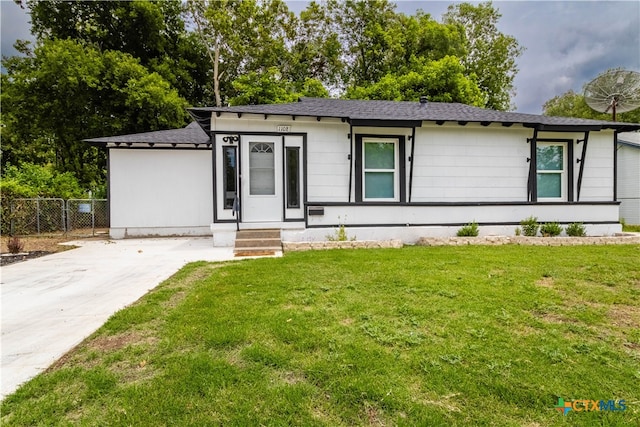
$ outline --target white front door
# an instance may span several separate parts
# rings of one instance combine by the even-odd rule
[[[242,195],[241,200],[242,222],[278,222],[283,220],[283,193],[282,138],[275,136],[242,136]]]

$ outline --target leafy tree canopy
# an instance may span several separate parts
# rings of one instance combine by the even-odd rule
[[[211,90],[209,82],[209,69],[204,48],[195,34],[188,32],[182,14],[182,2],[178,0],[89,1],[49,0],[27,0],[32,22],[32,33],[40,40],[72,39],[88,45],[93,45],[103,51],[112,50],[127,53],[138,59],[142,65],[159,74],[173,86],[185,98],[195,105],[211,103]]]
[[[602,113],[593,109],[587,104],[583,95],[575,92],[572,89],[563,94],[552,98],[546,102],[543,107],[543,114],[549,116],[571,117],[609,121],[611,121],[612,117],[611,113]],[[616,121],[630,123],[640,123],[640,109],[616,114]]]
[[[2,76],[2,160],[3,164],[27,162],[52,162],[60,172],[73,172],[83,184],[88,186],[102,180],[105,161],[103,153],[83,142],[82,139],[112,134],[132,133],[183,126],[186,119],[186,102],[158,73],[151,73],[129,54],[109,50],[105,51],[68,39],[41,42],[31,56],[10,58],[2,62],[8,73]]]
[[[430,101],[439,102],[457,102],[481,107],[484,103],[484,97],[475,81],[465,76],[464,68],[456,57],[448,56],[440,60],[432,61],[413,71],[398,75],[394,74],[388,74],[372,85],[361,87],[357,87],[347,92],[346,97],[354,99],[368,99],[406,101],[418,101],[421,96],[427,96]]]

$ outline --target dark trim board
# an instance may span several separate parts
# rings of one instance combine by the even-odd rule
[[[445,207],[458,206],[462,207],[485,206],[520,206],[524,205],[537,206],[551,205],[568,206],[611,205],[620,205],[620,201],[597,201],[579,202],[575,201],[571,202],[550,202],[507,201],[509,202],[413,202],[409,203],[391,202],[354,202],[350,203],[342,202],[309,202],[305,203],[305,208],[312,206],[315,207],[330,206],[337,207],[342,206],[346,207],[355,206],[385,206],[408,207]]]

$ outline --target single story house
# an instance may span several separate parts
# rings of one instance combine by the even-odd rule
[[[112,238],[152,235],[202,235],[213,231],[214,245],[233,245],[236,229],[279,228],[285,241],[325,240],[340,224],[359,240],[398,238],[409,244],[421,237],[454,235],[462,225],[477,221],[483,234],[513,235],[521,220],[533,215],[541,222],[584,223],[589,235],[610,235],[620,231],[617,173],[617,133],[640,130],[640,124],[632,124],[494,111],[456,103],[374,101],[302,98],[297,103],[188,109],[196,122],[183,129],[87,140],[107,149]]]
[[[618,183],[618,199],[621,203],[620,208],[620,217],[628,224],[640,224],[640,132],[627,132],[619,135],[618,140],[618,151],[617,155],[618,159],[617,177]]]

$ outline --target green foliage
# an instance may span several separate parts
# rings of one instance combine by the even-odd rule
[[[444,16],[444,22],[451,25],[459,25],[465,33],[467,54],[461,58],[468,76],[476,76],[478,85],[486,99],[483,107],[499,110],[507,110],[512,107],[510,99],[514,89],[513,82],[517,72],[516,60],[524,51],[515,38],[500,32],[497,27],[501,15],[490,2],[476,4],[462,3],[450,5],[447,12]]]
[[[543,114],[550,116],[572,117],[608,121],[612,120],[611,112],[605,113],[598,112],[587,105],[583,95],[577,93],[572,90],[570,90],[559,96],[554,97],[546,102],[543,107]],[[640,123],[640,109],[627,112],[616,114],[616,121],[630,123]],[[605,71],[606,72],[613,71],[614,69]]]
[[[9,165],[3,169],[0,184],[0,190],[3,200],[17,198],[50,197],[62,198],[65,199],[86,197],[86,192],[72,173],[68,172],[61,173],[56,171],[52,165],[37,165],[28,163],[24,163],[19,166]]]
[[[583,224],[579,222],[575,222],[568,225],[565,230],[567,235],[573,237],[585,237],[586,235],[586,230]]]
[[[186,118],[186,102],[158,74],[150,73],[132,56],[116,51],[101,51],[91,46],[85,46],[73,40],[42,41],[31,56],[9,58],[2,63],[7,69],[7,77],[3,79],[2,102],[3,109],[2,152],[2,164],[27,162],[34,163],[53,162],[58,171],[71,172],[87,187],[104,181],[105,153],[83,142],[82,139],[112,134],[123,134],[183,126]]]
[[[211,87],[208,75],[209,67],[204,49],[195,34],[189,34],[182,16],[182,5],[180,0],[118,1],[74,1],[52,0],[30,0],[26,3],[30,11],[32,26],[32,33],[40,40],[59,40],[70,39],[86,46],[97,46],[102,51],[117,51],[130,54],[151,72],[156,72],[193,105],[211,103]]]
[[[543,237],[553,237],[557,236],[561,234],[563,229],[561,225],[556,222],[546,222],[548,223],[541,224],[540,227],[540,231]]]
[[[430,101],[439,102],[455,102],[478,106],[483,106],[483,95],[474,80],[464,76],[464,69],[457,58],[448,56],[439,60],[431,61],[423,66],[417,71],[411,71],[404,75],[388,74],[377,82],[365,87],[356,87],[347,91],[345,97],[353,99],[368,99],[406,101],[418,101],[420,97],[426,95]]]
[[[294,102],[301,96],[318,97],[327,97],[328,93],[321,83],[316,80],[310,79],[304,80],[302,87],[296,87],[295,83],[290,81],[285,80],[276,67],[270,67],[266,72],[259,75],[254,72],[238,77],[233,83],[233,87],[237,91],[238,95],[229,99],[230,105],[272,104]]]
[[[460,228],[457,232],[457,236],[460,237],[477,237],[479,234],[479,230],[478,225],[476,222],[472,222]]]
[[[356,236],[351,237],[349,236],[345,226],[340,217],[338,217],[339,224],[337,229],[331,234],[326,235],[326,239],[329,241],[334,241],[338,242],[347,241],[356,241]],[[345,219],[346,221],[346,216]]]
[[[537,234],[540,227],[537,221],[537,217],[530,216],[520,222],[522,230],[522,235],[530,237],[535,237]]]

